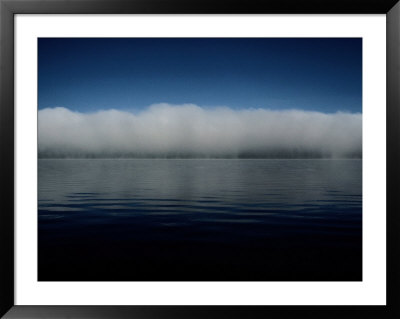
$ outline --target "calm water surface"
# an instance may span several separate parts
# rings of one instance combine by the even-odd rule
[[[39,190],[39,280],[93,280],[134,281],[165,280],[169,281],[188,280],[255,280],[259,281],[312,280],[362,280],[362,160],[221,160],[105,159],[59,160],[41,159],[38,164]]]

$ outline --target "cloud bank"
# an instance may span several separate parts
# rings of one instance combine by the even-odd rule
[[[91,113],[76,112],[60,107],[40,110],[38,114],[39,158],[135,157],[144,158],[260,158],[362,158],[362,115],[338,112],[333,114],[296,110],[280,110],[252,109],[234,110],[226,107],[204,108],[191,104],[178,105],[156,104],[138,114],[113,109]]]

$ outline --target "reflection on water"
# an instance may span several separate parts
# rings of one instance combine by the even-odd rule
[[[42,159],[39,163],[39,280],[122,280],[127,281],[146,280],[258,280],[361,280],[362,160],[185,160],[138,159],[130,160],[56,160]]]

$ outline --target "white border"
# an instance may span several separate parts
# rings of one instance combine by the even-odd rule
[[[16,102],[16,267],[16,305],[78,305],[82,304],[101,305],[105,304],[116,305],[152,304],[165,305],[177,304],[186,305],[337,305],[382,305],[386,303],[386,248],[385,244],[386,180],[386,96],[385,45],[386,19],[383,15],[201,15],[53,15],[17,15],[15,20]],[[363,37],[363,245],[363,282],[121,282],[37,282],[37,142],[36,138],[37,94],[37,37]]]

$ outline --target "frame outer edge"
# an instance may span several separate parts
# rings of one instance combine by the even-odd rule
[[[387,13],[387,32],[386,36],[387,42],[387,50],[386,54],[387,58],[387,115],[387,141],[387,225],[387,305],[391,307],[393,312],[391,316],[400,318],[399,302],[400,298],[399,294],[400,280],[399,271],[400,267],[399,258],[399,244],[400,240],[399,229],[399,215],[400,207],[398,199],[399,187],[398,188],[399,176],[400,150],[399,138],[400,136],[400,65],[399,61],[400,53],[400,1]]]
[[[15,318],[21,315],[26,318],[36,317],[35,312],[41,312],[41,316],[51,316],[49,306],[36,307],[22,306],[14,306],[14,13],[42,13],[51,7],[50,11],[57,11],[57,4],[61,4],[66,1],[55,1],[51,3],[47,1],[12,1],[0,0],[0,158],[0,181],[6,186],[1,193],[2,206],[0,212],[0,318],[10,309],[12,310],[5,316]],[[399,62],[400,50],[400,1],[387,13],[387,172],[387,263],[388,267],[387,282],[387,303],[391,310],[387,309],[386,314],[383,318],[400,318],[400,309],[398,305],[400,282],[399,270],[400,266],[397,250],[400,239],[400,235],[397,230],[400,225],[397,213],[400,209],[400,205],[396,201],[398,195],[397,186],[399,171],[397,167],[400,160],[400,149],[398,139],[400,135],[400,66]],[[79,309],[80,317],[92,317],[83,309],[103,307],[73,307],[54,307],[57,308],[66,308],[62,311]],[[378,318],[378,313],[368,312],[372,316]],[[31,7],[40,4],[36,10]]]
[[[74,14],[89,14],[93,13],[100,14],[202,14],[303,14],[386,14],[398,0],[249,0],[245,1],[241,0],[220,1],[210,0],[192,0],[188,1],[182,0],[0,0],[6,2],[12,11],[16,13],[39,14],[51,13]]]
[[[8,309],[14,305],[14,15],[6,5],[4,0],[1,0],[0,5],[0,65],[0,162],[0,180],[4,187],[1,192],[0,227],[0,250],[1,254],[0,263],[0,316],[4,314]]]

